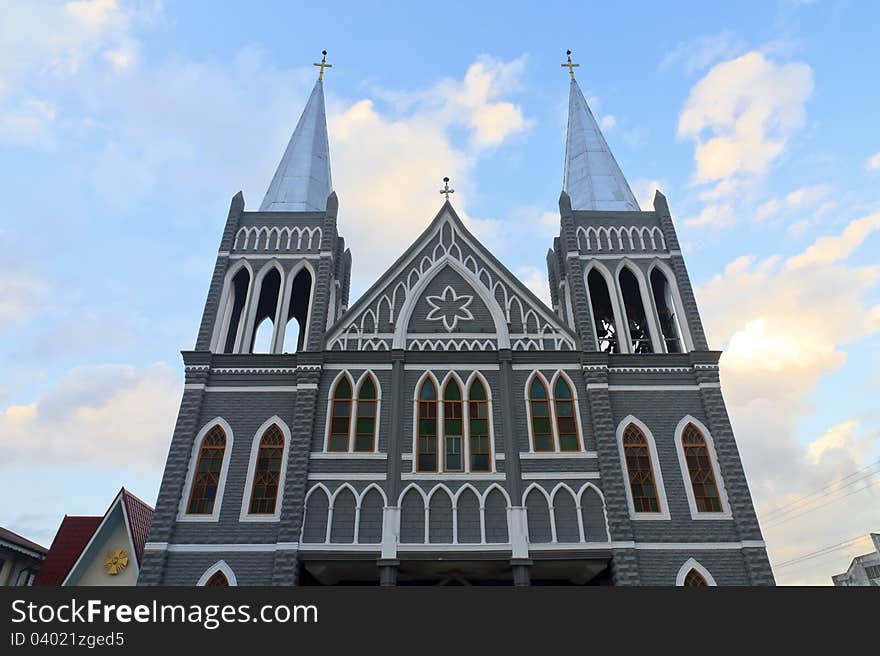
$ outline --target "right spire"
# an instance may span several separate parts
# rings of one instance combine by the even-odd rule
[[[593,115],[574,76],[574,68],[580,65],[572,63],[569,49],[567,62],[561,65],[569,69],[571,77],[563,190],[570,196],[572,210],[636,211],[640,208]]]

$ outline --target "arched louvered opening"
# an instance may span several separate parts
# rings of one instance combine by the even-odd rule
[[[331,529],[330,539],[331,543],[353,543],[355,531],[356,497],[349,488],[345,487],[336,495],[333,501]]]
[[[281,484],[280,477],[285,443],[284,434],[278,426],[273,424],[266,431],[260,441],[254,475],[249,510],[250,514],[275,514],[278,492]]]
[[[328,452],[345,452],[349,451],[350,428],[352,405],[352,390],[351,383],[347,376],[342,376],[337,383],[333,393],[331,404],[331,410],[328,440]]]
[[[666,352],[671,353],[683,353],[682,331],[675,310],[675,306],[672,294],[672,288],[666,276],[659,268],[655,267],[652,271],[650,278],[651,286],[661,332],[661,336]]]
[[[187,510],[187,514],[212,514],[218,491],[226,445],[226,436],[221,426],[214,426],[202,439],[193,475]]]
[[[377,407],[377,391],[375,382],[372,376],[368,375],[361,384],[358,393],[356,412],[354,447],[354,452],[373,452],[375,448]]]
[[[685,587],[709,587],[708,583],[704,577],[695,569],[691,569],[686,575],[682,584]]]
[[[249,350],[252,353],[273,353],[273,343],[276,317],[278,310],[278,302],[281,286],[281,274],[274,266],[262,279],[256,311],[254,318],[254,327],[252,339]]]
[[[479,543],[482,539],[481,535],[480,508],[479,500],[473,490],[469,489],[465,489],[458,497],[456,504],[457,543]]]
[[[222,346],[222,353],[233,353],[243,324],[244,309],[246,305],[247,295],[250,282],[250,271],[243,266],[232,279],[230,287],[230,294],[227,302],[229,315],[227,320],[225,340]]]
[[[507,501],[503,493],[497,488],[493,488],[486,496],[484,503],[486,543],[504,543],[509,542],[507,514]]]
[[[416,543],[420,544],[425,542],[425,507],[423,498],[419,492],[414,488],[410,488],[404,496],[401,505],[400,538],[402,543]]]
[[[461,388],[455,378],[450,378],[444,387],[443,396],[443,433],[444,455],[444,471],[458,472],[463,470],[464,466],[462,449],[463,443],[463,405]]]
[[[371,488],[366,493],[361,500],[358,523],[358,542],[361,544],[377,544],[381,542],[382,532],[382,516],[384,503],[381,493],[375,488]]]
[[[629,331],[631,351],[635,353],[652,353],[653,349],[646,313],[638,281],[635,274],[626,266],[621,269],[618,277]]]
[[[554,451],[554,440],[550,412],[549,395],[546,387],[542,379],[536,375],[532,380],[529,387],[529,403],[533,442],[533,451],[538,452]]]
[[[291,286],[291,293],[285,330],[283,352],[292,353],[303,350],[305,337],[307,332],[307,324],[311,298],[312,278],[308,270],[304,266],[297,274]]]
[[[316,487],[309,495],[306,505],[303,533],[303,542],[308,543],[322,543],[326,542],[327,536],[327,527],[329,507],[329,498],[322,487]]]
[[[448,493],[442,489],[431,496],[429,504],[429,542],[445,544],[452,543],[453,539],[452,501]]]
[[[553,498],[553,509],[556,529],[557,541],[561,543],[575,543],[580,541],[580,532],[575,499],[573,493],[568,489],[563,487],[558,489]]]
[[[588,287],[597,341],[597,347],[600,352],[615,353],[620,351],[619,342],[613,307],[607,281],[598,270],[594,268],[588,273]]]
[[[580,451],[580,441],[575,414],[573,393],[569,384],[563,375],[559,375],[554,386],[554,404],[560,451]]]
[[[629,424],[624,431],[623,438],[623,446],[633,504],[635,512],[661,512],[660,508],[649,444],[643,432],[635,424]]]
[[[581,511],[585,542],[604,542],[609,540],[606,523],[604,503],[598,491],[592,487],[587,487],[583,492],[581,499]]]
[[[468,394],[468,415],[470,466],[470,470],[474,472],[486,472],[491,471],[491,456],[489,422],[489,406],[487,394],[484,384],[479,378],[474,378],[470,386]]]
[[[682,445],[693,491],[695,504],[699,512],[722,512],[723,510],[714,471],[705,438],[700,430],[690,422],[685,428],[682,434]]]
[[[416,469],[420,472],[436,472],[438,468],[437,455],[437,394],[435,385],[430,378],[426,378],[419,391],[418,402],[417,442]]]

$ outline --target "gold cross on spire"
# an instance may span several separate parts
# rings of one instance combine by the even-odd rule
[[[326,59],[327,51],[323,49],[322,54],[322,62],[312,64],[320,68],[318,80],[322,80],[324,71],[324,69],[332,67],[331,64],[326,63]]]
[[[449,180],[449,177],[444,177],[443,180],[445,184],[444,188],[439,191],[446,196],[446,201],[448,202],[450,194],[454,193],[454,189],[450,189],[448,184]]]
[[[560,66],[569,68],[570,76],[571,76],[571,80],[575,80],[573,68],[581,66],[578,64],[572,63],[571,56],[571,50],[567,50],[566,55],[567,53],[567,63],[560,64],[562,65]]]

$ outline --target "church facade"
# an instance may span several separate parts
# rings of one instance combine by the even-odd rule
[[[258,212],[245,210],[241,192],[232,198],[194,350],[184,352],[185,388],[138,580],[139,585],[198,585],[455,584],[772,585],[774,580],[720,388],[717,352],[709,349],[667,202],[658,191],[651,211],[641,211],[572,74],[559,233],[546,255],[553,307],[544,304],[466,229],[448,199],[420,236],[362,296],[349,305],[352,257],[337,227],[338,200],[332,185],[322,80],[320,75]]]

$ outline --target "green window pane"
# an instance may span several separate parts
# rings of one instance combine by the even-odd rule
[[[532,382],[530,388],[530,392],[529,394],[531,399],[547,399],[547,391],[539,377],[535,377]]]
[[[367,400],[376,399],[376,391],[375,386],[371,377],[370,377],[361,385],[359,393],[359,399]]]
[[[428,378],[423,384],[421,388],[419,398],[422,400],[436,400],[436,390],[432,381]]]
[[[356,434],[367,434],[371,436],[374,434],[375,420],[371,417],[364,418],[358,418],[356,424]]]
[[[459,386],[454,379],[448,382],[445,388],[444,393],[444,400],[461,400],[461,391]]]
[[[373,434],[368,435],[357,435],[355,438],[355,443],[354,450],[358,452],[370,452],[374,450],[373,443]]]
[[[579,450],[579,446],[577,436],[574,434],[560,434],[560,447],[562,451],[575,451]]]
[[[471,386],[469,394],[469,399],[473,401],[486,400],[487,398],[486,392],[483,384],[479,379],[475,379]]]
[[[335,390],[334,395],[334,399],[351,399],[352,393],[351,386],[347,378],[343,377],[340,381]]]
[[[535,451],[553,451],[553,441],[552,436],[548,435],[535,435]]]
[[[533,420],[533,431],[536,435],[541,434],[551,434],[551,426],[549,418],[538,417]]]
[[[570,389],[565,379],[560,376],[557,380],[554,389],[554,394],[556,399],[568,399],[572,398],[572,394]]]
[[[348,435],[347,434],[343,435],[331,435],[329,443],[329,451],[346,451],[348,448]]]

